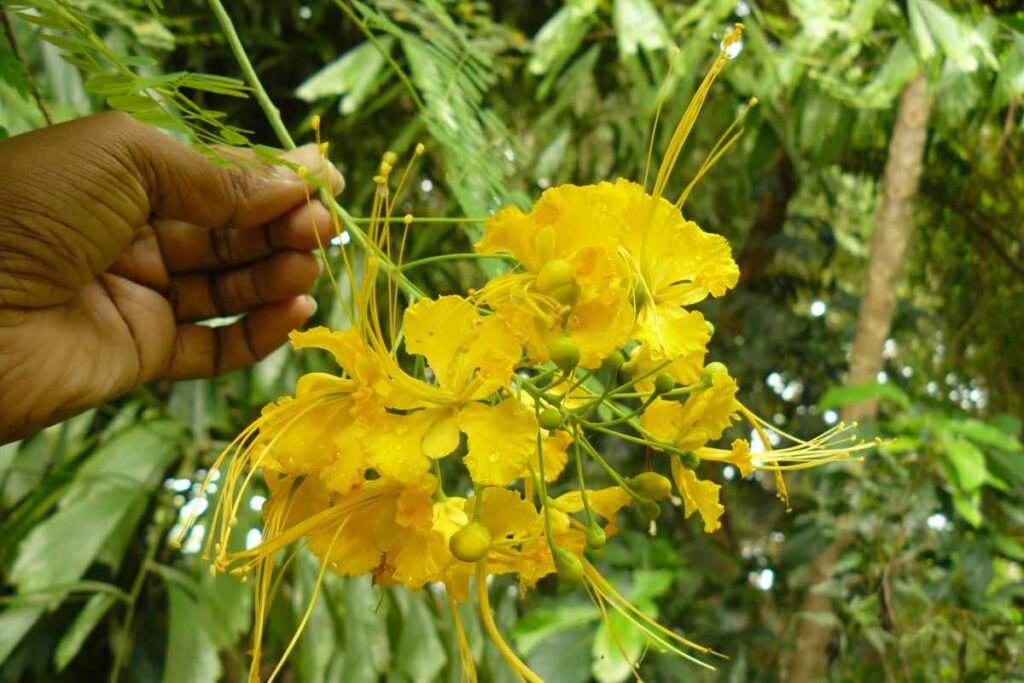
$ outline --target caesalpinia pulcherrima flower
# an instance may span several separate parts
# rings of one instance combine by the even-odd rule
[[[338,374],[312,373],[300,378],[294,396],[277,399],[220,457],[210,472],[226,467],[209,538],[211,569],[255,578],[255,624],[250,680],[258,680],[263,628],[284,551],[301,542],[321,560],[320,580],[327,571],[350,576],[371,575],[379,585],[444,586],[454,621],[464,680],[477,677],[456,604],[475,599],[485,630],[520,679],[540,681],[501,637],[488,604],[487,578],[510,574],[524,592],[552,573],[568,586],[582,585],[606,618],[610,607],[634,624],[655,650],[668,651],[707,667],[692,653],[715,654],[660,625],[626,600],[594,566],[624,507],[652,521],[674,493],[670,473],[686,517],[699,512],[708,534],[718,529],[724,509],[719,486],[698,476],[709,463],[730,463],[746,476],[758,469],[773,471],[781,498],[786,496],[781,472],[845,458],[869,445],[851,442],[844,426],[806,442],[774,430],[794,445],[773,450],[763,422],[738,402],[738,385],[721,362],[704,362],[714,327],[690,307],[709,296],[720,297],[736,284],[739,273],[726,240],[685,219],[681,210],[694,183],[737,137],[724,139],[675,203],[663,197],[666,184],[710,87],[742,29],[738,26],[724,41],[722,50],[675,130],[651,190],[629,180],[548,189],[528,212],[510,206],[487,220],[478,253],[510,255],[518,265],[468,295],[421,299],[402,278],[403,240],[415,218],[393,221],[392,213],[410,168],[391,192],[392,154],[382,160],[368,228],[355,246],[339,251],[351,297],[343,298],[350,324],[344,331],[318,328],[292,334],[294,348],[326,350],[337,362]],[[248,487],[260,477],[268,490],[261,543],[247,549],[229,549],[229,537]],[[649,471],[621,475],[601,456],[601,440],[617,438],[660,452]],[[728,449],[711,446],[741,419],[760,435],[764,450],[753,455],[746,439],[734,439]],[[442,472],[459,467],[472,485],[472,494],[461,498],[444,492]],[[583,479],[588,459],[608,477],[592,489]],[[394,222],[401,224],[397,263],[392,262]],[[306,623],[304,618],[273,674],[277,674]],[[333,216],[340,238],[341,219]]]

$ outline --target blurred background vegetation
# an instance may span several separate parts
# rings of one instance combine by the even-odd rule
[[[1024,12],[1017,0],[579,0],[568,2],[236,0],[228,7],[257,71],[293,135],[308,141],[310,115],[321,114],[334,159],[350,181],[342,202],[354,216],[366,215],[376,163],[384,150],[406,153],[421,140],[429,149],[405,208],[419,215],[483,217],[508,202],[526,205],[550,184],[641,177],[659,90],[668,88],[664,122],[678,117],[732,22],[747,24],[742,49],[717,83],[683,159],[689,177],[749,97],[758,97],[741,142],[711,171],[688,202],[688,216],[730,240],[743,274],[739,288],[704,310],[717,327],[711,353],[738,377],[748,405],[786,431],[809,436],[845,417],[860,417],[862,436],[889,439],[860,465],[827,467],[791,477],[792,511],[787,514],[766,477],[741,478],[730,466],[715,474],[728,511],[721,531],[709,536],[677,509],[659,519],[656,537],[636,518],[608,548],[601,564],[628,596],[664,623],[729,656],[712,675],[650,651],[639,668],[647,681],[1016,680],[1024,678],[1024,452],[1020,440],[1024,395]],[[187,510],[205,507],[195,484],[215,455],[271,399],[290,392],[298,375],[323,363],[282,349],[257,366],[213,380],[153,385],[0,450],[0,681],[235,681],[244,678],[251,606],[248,585],[209,575],[198,555],[202,523],[178,551],[167,540]],[[0,137],[115,106],[186,137],[199,125],[205,140],[278,144],[261,111],[232,80],[241,73],[207,6],[188,0],[31,0],[2,3],[6,40],[0,41]],[[330,577],[284,678],[293,681],[458,681],[458,658],[443,598]],[[548,584],[521,601],[510,583],[494,582],[499,619],[526,660],[548,681],[614,683],[631,677],[598,614],[582,594],[559,594]],[[277,599],[265,639],[269,661],[286,646],[310,594],[318,563],[300,553]],[[469,249],[480,225],[432,225],[414,230],[407,259]],[[412,272],[427,293],[459,292],[482,282],[478,265],[449,261]],[[467,608],[465,614],[482,681],[512,681]],[[640,471],[645,455],[607,444],[621,471]],[[323,286],[317,323],[341,325],[341,311]],[[254,498],[236,533],[258,540],[260,497]],[[623,647],[638,657],[645,645],[623,622]],[[155,112],[152,99],[177,103],[169,115]],[[182,126],[188,101],[201,116]]]

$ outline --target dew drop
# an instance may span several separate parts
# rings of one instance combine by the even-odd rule
[[[489,454],[488,459],[490,463],[496,464],[501,461],[501,455],[498,451],[494,451]]]

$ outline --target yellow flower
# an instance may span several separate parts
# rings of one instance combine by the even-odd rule
[[[677,207],[661,197],[649,195],[640,184],[621,179],[613,183],[600,183],[596,188],[598,199],[609,213],[619,218],[623,227],[619,236],[620,244],[627,254],[634,283],[634,298],[636,309],[636,324],[631,336],[646,347],[646,354],[655,361],[670,360],[703,352],[710,336],[702,314],[681,308],[700,302],[709,295],[719,297],[736,284],[739,273],[727,241],[721,236],[704,232],[693,222],[684,219]]]
[[[546,191],[527,214],[512,206],[501,210],[486,222],[484,238],[475,246],[480,254],[507,253],[515,257],[525,270],[494,278],[478,295],[502,317],[519,336],[533,362],[547,361],[547,346],[565,330],[580,350],[580,366],[595,369],[605,357],[625,343],[631,323],[626,271],[618,250],[617,236],[622,227],[619,221],[605,212],[596,199],[594,186],[563,185]]]
[[[711,387],[691,394],[683,404],[672,400],[657,399],[646,409],[641,419],[641,426],[656,438],[681,450],[695,451],[711,440],[717,439],[737,418],[740,407],[735,398],[738,388],[734,379],[725,372],[713,373]]]
[[[671,460],[671,471],[677,487],[683,499],[685,518],[689,518],[695,511],[699,511],[703,520],[705,533],[711,533],[720,528],[720,517],[724,512],[724,508],[720,502],[719,497],[720,485],[706,480],[700,480],[692,470],[684,467],[678,458],[674,457]]]

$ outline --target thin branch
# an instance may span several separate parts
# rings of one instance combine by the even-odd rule
[[[3,6],[0,4],[0,21],[2,21],[6,38],[12,53],[15,58],[25,69],[30,91],[45,121],[47,126],[52,126],[54,122],[51,112],[42,97],[37,83],[21,53],[16,40],[13,29],[8,16]]]

